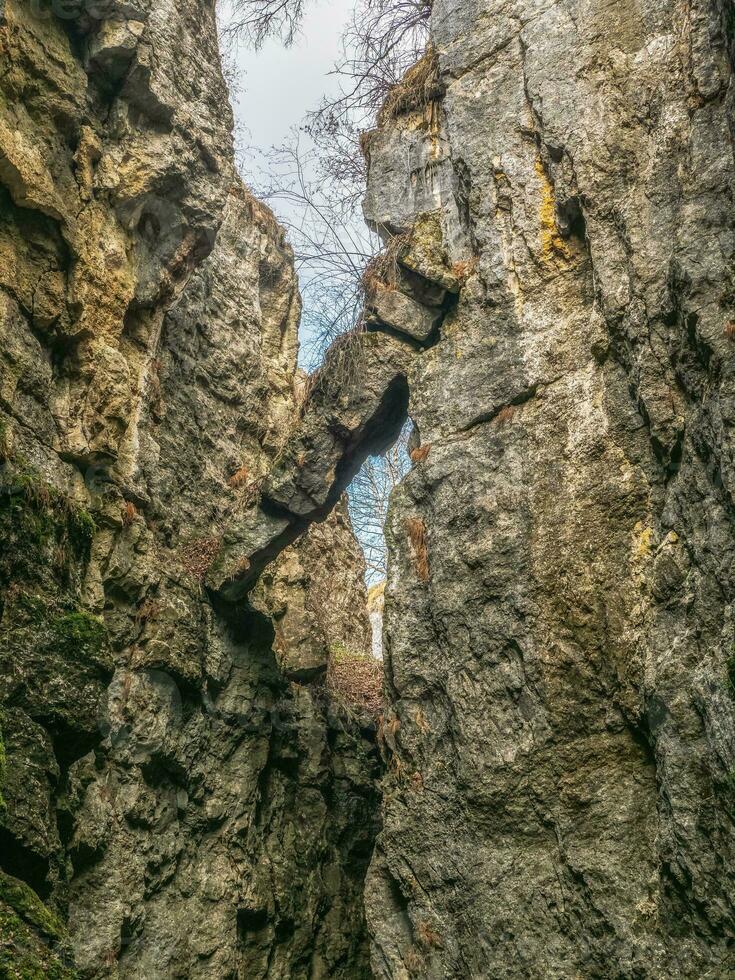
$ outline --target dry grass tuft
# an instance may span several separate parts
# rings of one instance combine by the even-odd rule
[[[122,521],[124,526],[128,527],[132,525],[138,513],[136,506],[132,501],[125,501],[122,506]]]
[[[395,736],[399,732],[401,727],[401,723],[399,718],[394,716],[391,720],[386,726],[386,730],[390,735]]]
[[[730,340],[735,340],[735,321],[729,321],[725,326],[723,332],[726,338]]]
[[[152,598],[146,598],[136,612],[135,617],[135,623],[138,625],[143,625],[152,619],[155,619],[161,611],[162,605],[160,602]]]
[[[426,524],[421,518],[408,518],[405,522],[406,530],[411,548],[415,569],[420,580],[428,583],[430,576],[428,550],[426,540]]]
[[[308,378],[307,389],[301,410],[302,418],[306,411],[310,401],[318,392],[329,393],[342,397],[359,388],[360,382],[364,375],[363,369],[365,353],[363,336],[367,333],[362,318],[355,327],[337,337],[328,350],[323,365]]]
[[[181,551],[181,559],[183,567],[199,582],[203,581],[221,546],[221,538],[217,537],[196,539],[187,544]]]
[[[426,920],[421,920],[418,925],[417,930],[417,935],[421,943],[428,947],[442,947],[441,937]]]
[[[362,155],[365,160],[368,161],[370,157],[370,148],[371,138],[374,130],[364,130],[360,132],[359,139],[359,147]]]
[[[404,952],[403,959],[405,966],[410,976],[417,976],[422,975],[425,967],[425,963],[421,954],[413,946]]]
[[[241,466],[228,480],[228,485],[232,490],[237,491],[237,497],[236,506],[239,511],[259,504],[266,478],[265,474],[257,479],[251,479],[250,472],[246,466]]]
[[[401,80],[391,88],[379,113],[378,122],[381,126],[391,119],[415,110],[423,109],[430,103],[441,96],[438,55],[430,44],[426,51],[419,61],[409,69]]]
[[[516,411],[516,406],[512,405],[506,405],[499,411],[495,417],[495,421],[498,427],[502,427],[508,423],[514,418]]]
[[[249,571],[251,564],[249,558],[245,557],[238,562],[230,576],[231,580],[236,580],[245,575]]]
[[[466,283],[471,276],[476,272],[478,265],[478,260],[476,256],[471,259],[460,261],[453,263],[451,272],[461,285]]]
[[[430,731],[430,727],[426,718],[421,708],[418,708],[415,713],[414,717],[414,721],[418,729],[424,734]]]
[[[410,246],[413,234],[413,229],[401,234],[393,235],[383,249],[369,261],[363,273],[361,283],[363,294],[368,300],[378,285],[394,290],[398,276],[398,266],[401,256],[407,251]]]
[[[328,690],[339,701],[345,702],[348,707],[364,710],[377,716],[382,710],[383,705],[382,690],[382,678],[383,672],[381,662],[368,655],[353,652],[340,647],[335,647],[330,652],[326,681]]]
[[[427,444],[419,447],[411,451],[410,456],[411,461],[416,464],[420,463],[426,460],[431,450],[431,444]]]
[[[250,472],[247,466],[243,465],[231,475],[228,481],[229,488],[238,489],[243,487],[248,483]]]

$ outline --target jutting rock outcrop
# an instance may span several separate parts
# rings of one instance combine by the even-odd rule
[[[733,24],[730,4],[666,0],[614,3],[435,0],[431,18],[431,47],[421,71],[411,72],[368,141],[367,221],[393,235],[409,235],[433,222],[463,287],[432,346],[414,361],[407,375],[418,462],[394,497],[389,522],[390,566],[385,600],[386,736],[391,751],[384,789],[384,821],[369,875],[366,897],[376,977],[726,977],[733,971],[734,682],[733,665],[733,323]]]

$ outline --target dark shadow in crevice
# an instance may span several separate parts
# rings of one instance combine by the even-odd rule
[[[23,844],[6,828],[0,827],[0,867],[5,873],[22,881],[29,885],[42,901],[48,901],[52,891],[52,885],[48,880],[50,869],[49,859],[37,854]]]

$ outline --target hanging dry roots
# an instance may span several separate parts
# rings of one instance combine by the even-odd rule
[[[391,88],[381,108],[378,121],[382,125],[388,120],[418,109],[423,109],[431,102],[442,96],[438,57],[434,47],[430,44],[421,59],[408,70],[400,81]]]
[[[426,540],[426,526],[423,520],[419,518],[407,518],[405,524],[415,568],[419,579],[424,582],[428,582],[430,576],[428,550]]]

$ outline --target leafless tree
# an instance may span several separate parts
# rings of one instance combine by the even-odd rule
[[[232,16],[224,30],[224,34],[252,45],[257,51],[269,37],[280,37],[286,45],[292,44],[296,37],[305,10],[305,0],[229,0]]]
[[[313,145],[304,149],[304,134],[297,132],[290,143],[266,155],[265,164],[259,168],[260,178],[254,189],[257,195],[272,204],[286,228],[294,251],[303,302],[302,336],[306,344],[306,365],[313,369],[320,363],[328,347],[342,334],[354,329],[360,324],[362,313],[361,283],[364,269],[380,245],[379,240],[358,216],[355,206],[345,198],[344,189],[336,178],[325,172],[328,168]]]
[[[420,56],[426,44],[427,26],[431,8],[431,0],[356,0],[350,20],[343,33],[344,58],[333,69],[343,83],[339,96],[319,109],[319,113],[326,111],[327,115],[349,116],[352,123],[356,114],[365,117],[376,114],[388,90]],[[271,37],[279,38],[288,46],[295,41],[309,0],[218,0],[230,10],[222,35],[250,44],[257,50]]]
[[[366,228],[359,209],[366,182],[366,165],[361,146],[361,134],[374,126],[384,101],[406,73],[421,57],[426,48],[431,0],[357,0],[342,36],[344,57],[333,67],[340,84],[336,96],[325,98],[288,143],[268,154],[256,194],[270,201],[287,227],[299,273],[304,304],[303,321],[308,367],[315,368],[327,349],[341,334],[360,328],[363,303],[362,283],[365,269],[380,247],[380,237]],[[408,470],[407,440],[410,429],[407,425],[395,445],[383,456],[368,459],[349,490],[351,520],[365,552],[369,582],[385,578],[386,550],[383,532],[391,491]],[[228,51],[241,40],[259,49],[269,37],[278,37],[287,45],[295,41],[309,0],[221,0],[230,7],[223,42]]]

